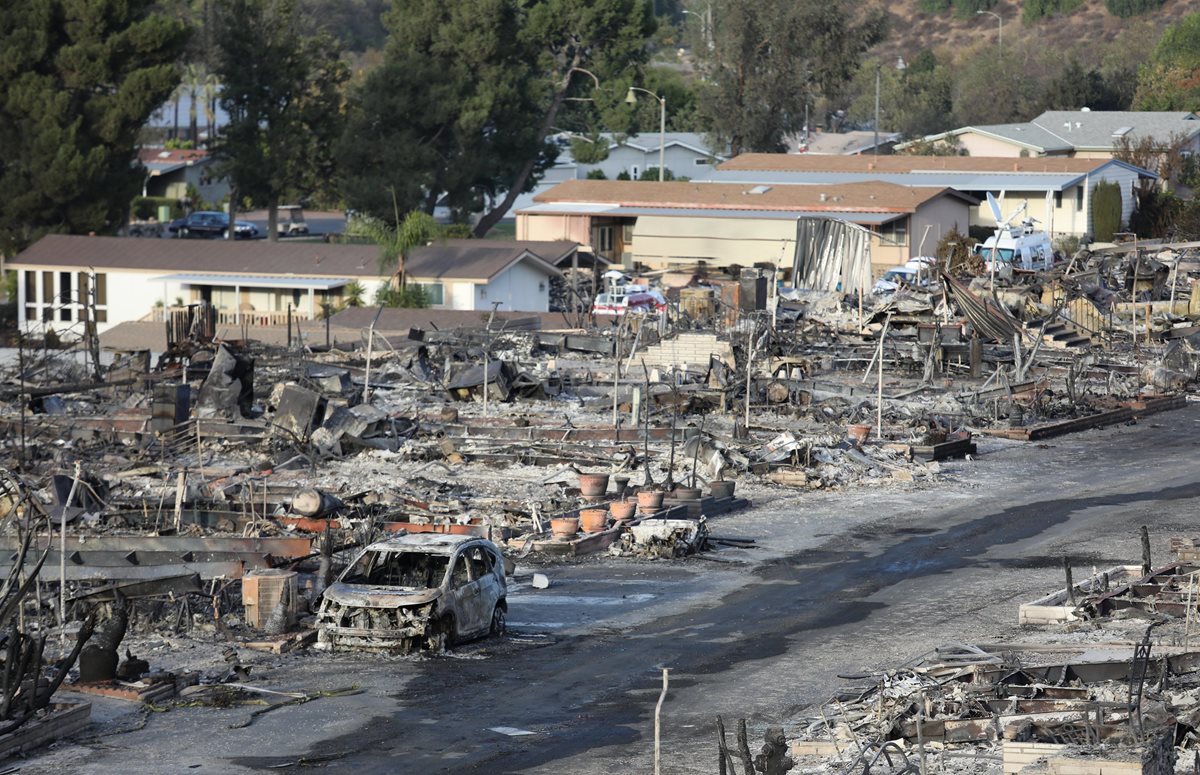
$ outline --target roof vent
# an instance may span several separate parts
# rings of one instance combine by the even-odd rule
[[[771,190],[771,187],[766,185],[756,185],[747,192],[748,194],[759,195],[763,194]]]
[[[1077,121],[1075,123],[1075,128],[1077,129],[1081,128],[1082,124],[1081,122]]]
[[[170,152],[165,150],[158,153],[158,158],[169,158],[171,154],[170,153]]]
[[[819,201],[823,203],[827,201],[828,198],[826,193],[822,192],[819,195]]]

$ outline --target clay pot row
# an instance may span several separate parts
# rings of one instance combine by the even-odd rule
[[[597,498],[602,497],[607,493],[610,480],[615,484],[616,496],[621,498],[625,496],[630,477],[625,475],[613,476],[601,473],[579,473],[579,484],[581,495],[587,498]]]

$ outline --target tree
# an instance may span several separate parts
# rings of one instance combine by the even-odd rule
[[[547,138],[557,127],[576,128],[558,118],[588,99],[610,108],[624,99],[629,73],[646,59],[646,40],[654,26],[643,0],[398,0],[387,20],[389,35],[384,64],[366,78],[338,150],[343,191],[350,206],[387,218],[393,189],[401,210],[419,209],[430,214],[441,198],[458,213],[484,211],[474,230],[484,235],[511,207],[517,196],[530,188],[559,151]]]
[[[1149,59],[1140,69],[1134,109],[1153,111],[1192,111],[1200,108],[1200,13],[1193,13],[1165,29]]]
[[[418,211],[411,211],[401,221],[396,210],[398,222],[391,224],[371,216],[361,216],[351,220],[347,227],[347,234],[352,237],[364,237],[376,243],[380,247],[379,264],[381,273],[394,274],[397,278],[399,287],[403,288],[405,282],[404,273],[406,256],[415,247],[419,247],[443,236],[437,223],[428,214]]]
[[[930,50],[921,51],[903,70],[868,59],[856,75],[848,90],[855,95],[848,112],[851,121],[860,125],[873,126],[876,65],[880,65],[880,129],[898,131],[907,137],[917,137],[940,132],[953,128],[951,112],[953,79],[949,68],[940,63]]]
[[[169,97],[178,79],[175,64],[187,39],[186,27],[156,12],[153,0],[126,0],[120,3],[85,3],[62,0],[7,0],[0,10],[0,251],[16,252],[46,232],[88,233],[112,230],[124,221],[130,202],[140,190],[145,172],[136,163],[136,136],[154,110]]]
[[[819,101],[834,102],[857,68],[860,55],[885,36],[885,15],[871,11],[861,23],[852,22],[843,0],[712,0],[713,25],[696,47],[706,85],[701,94],[701,111],[717,139],[730,145],[732,152],[782,150],[784,135],[802,128],[807,109],[815,111]]]
[[[1107,181],[1098,183],[1092,190],[1092,205],[1093,227],[1096,241],[1107,242],[1112,240],[1114,233],[1121,231],[1122,201],[1122,196],[1119,184]]]
[[[341,87],[348,77],[348,70],[337,56],[331,36],[303,34],[303,20],[296,11],[295,0],[216,0],[215,26],[218,51],[217,73],[223,85],[219,102],[231,119],[213,148],[224,173],[229,175],[237,197],[245,197],[268,209],[268,239],[277,240],[278,205],[283,196],[305,196],[333,183],[332,145],[342,130]]]
[[[1042,107],[1047,110],[1077,110],[1084,107],[1103,111],[1122,110],[1126,107],[1120,94],[1108,84],[1098,68],[1085,69],[1076,56],[1070,56],[1066,66],[1061,72],[1050,79],[1043,91]]]

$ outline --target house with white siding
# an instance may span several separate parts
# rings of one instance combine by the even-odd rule
[[[361,286],[368,301],[389,278],[379,267],[379,248],[374,245],[337,245],[309,242],[286,242],[160,239],[48,235],[17,255],[6,267],[18,274],[18,319],[22,330],[36,333],[52,328],[59,333],[81,330],[92,308],[99,333],[126,321],[162,320],[165,308],[205,301],[215,306],[219,324],[284,325],[289,315],[302,320],[319,318],[325,301],[340,307],[352,285]]]
[[[1092,233],[1092,195],[1097,184],[1107,182],[1118,184],[1122,197],[1122,224],[1127,224],[1136,204],[1135,191],[1142,181],[1157,181],[1155,173],[1109,158],[1081,158],[1059,157],[1037,158],[953,156],[818,156],[806,154],[750,154],[742,154],[719,165],[701,182],[749,185],[792,185],[821,186],[873,181],[937,190],[948,188],[963,193],[980,203],[971,209],[969,226],[994,229],[996,222],[986,202],[987,192],[1002,200],[1004,216],[1024,205],[1026,216],[1034,219],[1053,237],[1071,236],[1082,237]],[[926,247],[936,246],[936,235],[927,236]]]
[[[406,259],[405,274],[407,284],[418,286],[426,292],[433,309],[469,310],[490,310],[498,303],[497,309],[509,312],[548,312],[550,279],[562,276],[557,266],[569,265],[579,246],[575,241],[517,241],[458,239],[438,242],[412,250]]]

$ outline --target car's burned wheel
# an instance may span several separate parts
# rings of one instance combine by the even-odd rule
[[[493,611],[490,628],[490,635],[497,637],[505,636],[506,630],[506,615],[504,609],[498,604]]]

